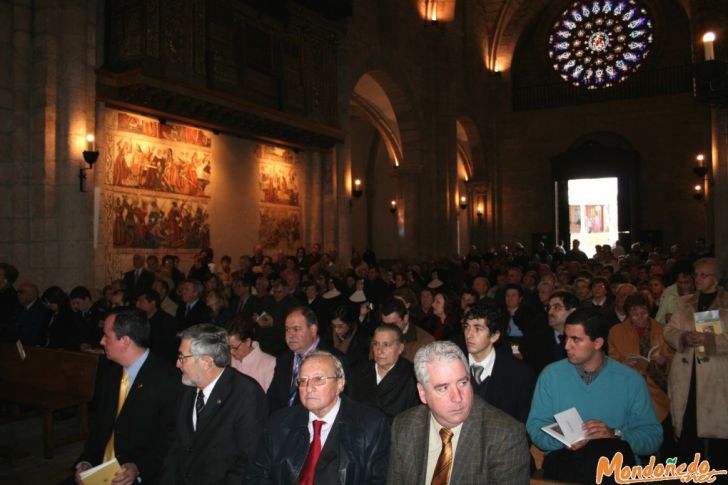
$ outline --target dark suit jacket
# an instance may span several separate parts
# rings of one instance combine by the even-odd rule
[[[495,483],[500,485],[521,484],[526,485],[530,483],[529,449],[524,425],[474,395],[472,408],[469,417],[463,422],[454,460],[450,483],[460,485]],[[396,417],[393,424],[389,467],[387,483],[392,485],[425,483],[425,477],[427,469],[427,455],[431,415],[428,406],[422,405],[406,411]]]
[[[267,412],[263,390],[255,380],[236,371],[230,367],[226,367],[215,385],[197,422],[197,430],[193,429],[192,416],[197,390],[196,386],[186,388],[177,408],[177,416],[174,442],[164,463],[164,475],[160,483],[170,485],[242,484],[248,465],[252,460],[262,431]]]
[[[51,312],[41,303],[40,299],[36,299],[36,301],[28,308],[23,307],[19,313],[17,319],[18,330],[20,339],[24,345],[46,345],[46,336],[47,326],[51,316]]]
[[[123,406],[117,419],[116,415],[122,368],[117,364],[110,364],[105,378],[100,380],[96,395],[97,405],[97,416],[82,453],[77,462],[86,461],[96,466],[101,463],[106,445],[113,431],[116,457],[121,464],[129,462],[137,464],[143,483],[157,483],[161,472],[163,459],[168,450],[174,428],[174,418],[181,386],[178,372],[170,365],[150,353],[129,390]]]
[[[525,424],[530,410],[531,401],[535,385],[535,377],[533,371],[524,363],[512,355],[511,349],[500,347],[496,352],[496,358],[491,376],[480,384],[476,384],[475,380],[471,378],[474,392],[487,402],[505,412]]]
[[[254,295],[249,295],[248,299],[247,299],[242,308],[239,312],[238,309],[240,301],[240,297],[235,296],[231,299],[229,307],[232,311],[239,315],[244,319],[251,319],[254,313],[260,313],[260,310],[262,303],[260,298]]]
[[[136,296],[141,291],[151,288],[156,276],[151,272],[143,268],[136,285],[134,279],[135,270],[128,271],[124,275],[123,280],[126,286],[128,294],[132,297]]]
[[[361,366],[354,371],[347,383],[348,395],[354,400],[371,405],[381,410],[391,422],[398,413],[420,404],[419,395],[417,391],[413,364],[401,356],[394,367],[389,371],[377,386],[376,379],[375,361],[371,361],[367,364]]]
[[[201,297],[185,316],[186,310],[186,303],[182,302],[179,302],[176,317],[178,325],[178,330],[181,331],[191,326],[202,323],[212,323],[211,310],[205,303]]]
[[[287,350],[277,358],[273,378],[267,392],[268,408],[270,413],[282,408],[288,407],[288,402],[293,370],[294,354],[292,350]],[[341,360],[345,370],[348,370],[348,366],[342,354],[328,345],[321,339],[316,350],[323,350],[328,351],[335,355]],[[293,404],[300,404],[300,401],[297,390]],[[348,375],[347,371],[344,375]]]
[[[350,400],[342,395],[340,408],[316,466],[314,480],[316,484],[334,485],[384,484],[386,479],[387,463],[389,452],[389,427],[385,416],[375,409]],[[309,411],[298,405],[276,412],[269,418],[254,461],[246,481],[252,484],[296,484],[311,443],[308,427]]]
[[[179,341],[177,337],[177,322],[173,316],[162,310],[158,309],[154,316],[149,320],[150,324],[150,350],[159,357],[175,366],[177,360]]]

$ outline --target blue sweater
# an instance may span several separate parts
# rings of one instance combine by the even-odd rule
[[[600,420],[610,427],[620,429],[623,434],[622,439],[628,443],[636,455],[648,455],[657,451],[662,442],[663,435],[661,426],[657,420],[648,389],[644,380],[637,372],[605,356],[606,364],[596,379],[589,385],[585,384],[578,374],[575,366],[565,359],[553,363],[544,369],[538,379],[526,425],[528,433],[536,446],[545,451],[551,451],[563,448],[563,444],[543,431],[541,427],[555,422],[554,415],[575,406],[584,421],[592,419]]]

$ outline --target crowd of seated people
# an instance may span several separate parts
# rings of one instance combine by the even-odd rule
[[[101,353],[126,370],[128,360],[113,357],[107,328],[111,317],[137,308],[148,326],[148,335],[131,344],[136,356],[148,351],[168,366],[176,365],[182,372],[182,383],[197,388],[205,398],[227,367],[255,381],[264,395],[265,413],[297,422],[300,415],[283,410],[306,409],[311,413],[307,438],[293,454],[307,463],[290,464],[284,475],[307,469],[309,458],[315,461],[336,428],[318,427],[314,402],[336,402],[333,411],[380,426],[380,414],[388,435],[400,429],[408,410],[425,403],[440,428],[448,429],[436,399],[448,399],[451,406],[465,401],[464,388],[496,408],[528,433],[527,441],[546,452],[542,470],[548,478],[582,481],[599,457],[621,452],[634,464],[652,455],[677,457],[688,464],[698,451],[717,469],[728,466],[728,341],[722,326],[705,333],[694,323],[704,312],[716,309],[725,326],[728,298],[721,287],[722,271],[703,244],[683,255],[675,245],[667,252],[647,244],[601,246],[588,258],[576,240],[568,252],[560,243],[550,251],[539,243],[530,256],[521,244],[480,252],[474,247],[467,256],[417,264],[395,261],[379,262],[371,250],[342,262],[336,250],[298,248],[296,255],[265,255],[261,245],[239,258],[237,269],[226,254],[216,264],[212,248],[201,251],[185,275],[175,255],[134,255],[132,268],[98,292],[78,285],[68,293],[54,285],[41,292],[33,282],[22,281],[12,264],[0,263],[0,337],[5,341],[65,350]],[[418,357],[463,361],[469,382],[454,381],[455,391],[430,390],[428,368],[416,369]],[[568,407],[576,407],[583,419],[587,440],[566,447],[540,430]],[[449,421],[459,427],[449,439],[430,434],[432,462],[422,464],[423,478],[436,476],[439,453],[457,444],[470,418]],[[263,468],[275,466],[249,450],[238,459],[250,465],[263,484],[279,475]],[[377,456],[376,480],[386,480],[398,451],[378,443],[389,456]],[[267,421],[266,427],[249,431],[253,435],[278,437],[280,422]],[[459,350],[441,349],[446,358],[428,355],[433,342],[450,342]],[[122,473],[139,476],[139,470],[128,466]],[[196,381],[198,375],[210,377],[201,388]],[[324,373],[302,378],[304,369]],[[524,465],[533,471],[533,461],[525,458]],[[112,326],[115,335],[130,331]],[[201,356],[210,356],[210,363],[197,362]],[[353,402],[377,410],[371,413]],[[373,438],[362,430],[364,441]],[[261,443],[258,453],[270,445]]]

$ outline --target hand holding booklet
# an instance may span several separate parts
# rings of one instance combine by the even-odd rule
[[[111,483],[116,473],[120,470],[120,466],[116,458],[112,458],[112,459],[97,466],[80,473],[80,477],[83,481],[84,485],[107,485]]]
[[[542,430],[568,447],[582,440],[587,439],[586,434],[582,427],[583,421],[576,408],[573,407],[555,415],[556,422],[542,427]]]

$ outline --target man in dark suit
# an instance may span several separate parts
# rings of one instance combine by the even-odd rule
[[[229,307],[235,314],[240,316],[244,320],[253,319],[253,314],[260,313],[261,302],[260,298],[251,294],[251,286],[250,282],[243,278],[238,276],[233,276],[231,287],[233,295],[230,301]]]
[[[270,412],[299,403],[299,393],[295,382],[298,376],[303,357],[319,348],[320,340],[318,333],[318,321],[316,316],[309,307],[296,307],[289,312],[285,319],[285,340],[289,349],[277,358],[273,379],[267,393],[268,405]]]
[[[133,257],[133,269],[125,273],[123,279],[126,286],[126,289],[131,298],[135,298],[139,292],[145,289],[151,288],[155,278],[154,273],[147,271],[144,267],[145,260],[143,256],[139,254],[135,254]]]
[[[174,418],[180,387],[174,368],[148,351],[149,324],[143,313],[136,309],[125,307],[115,309],[105,318],[101,343],[105,350],[107,358],[114,363],[108,368],[106,377],[99,380],[100,386],[96,393],[97,405],[97,418],[76,466],[76,478],[78,482],[80,472],[116,457],[121,466],[114,479],[114,483],[131,484],[141,477],[142,483],[158,483],[163,458],[168,451],[174,428]]]
[[[211,323],[211,310],[205,303],[202,298],[204,291],[203,285],[200,281],[193,279],[186,279],[181,284],[181,301],[178,307],[176,317],[178,325],[178,329],[181,331],[191,326],[202,323]]]
[[[103,325],[106,315],[99,308],[94,306],[90,291],[85,286],[77,286],[71,290],[69,296],[71,308],[75,313],[80,331],[81,343],[81,350],[88,350],[100,347],[100,340],[103,335]]]
[[[229,367],[230,357],[230,348],[225,330],[212,324],[199,324],[182,331],[177,367],[182,371],[182,383],[188,386],[179,402],[174,440],[164,464],[164,475],[159,483],[169,485],[201,485],[225,483],[242,483],[248,467],[253,458],[262,430],[267,411],[263,390],[255,380]]]
[[[317,351],[307,355],[302,365],[297,383],[301,404],[278,411],[269,418],[253,464],[248,475],[248,483],[263,484],[348,484],[385,484],[389,449],[389,427],[385,416],[377,410],[350,400],[341,394],[345,385],[344,369],[339,359],[327,352]]]
[[[396,417],[393,424],[389,467],[387,483],[392,485],[406,483],[446,483],[461,484],[492,483],[529,484],[529,451],[524,426],[513,418],[473,395],[466,359],[461,350],[453,342],[437,341],[420,348],[415,356],[415,368],[420,398],[426,405],[409,409]]]
[[[146,314],[150,324],[150,350],[158,356],[167,361],[174,366],[177,360],[178,343],[177,332],[177,323],[174,317],[160,308],[160,296],[158,292],[152,289],[147,289],[140,293],[136,302],[136,306]]]
[[[44,306],[39,298],[39,292],[38,287],[34,284],[25,282],[19,285],[17,296],[21,307],[17,317],[17,324],[18,336],[24,345],[45,345],[46,341],[46,329],[51,316],[50,311]]]
[[[501,336],[501,313],[498,307],[494,305],[483,304],[473,306],[466,316],[463,331],[466,346],[472,385],[476,395],[525,424],[529,411],[535,383],[535,376],[527,365],[514,357],[509,346],[496,346]]]

